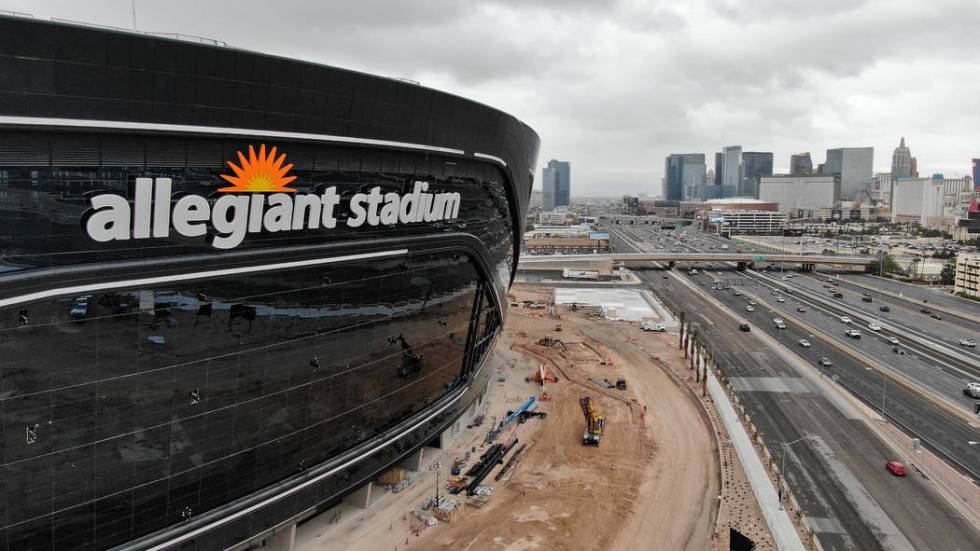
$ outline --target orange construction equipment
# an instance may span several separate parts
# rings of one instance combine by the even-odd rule
[[[539,383],[543,387],[546,381],[548,382],[557,383],[558,379],[555,375],[551,374],[543,365],[544,364],[539,364],[539,366],[535,373],[534,378],[527,378],[526,381],[529,382],[532,380],[537,383]]]

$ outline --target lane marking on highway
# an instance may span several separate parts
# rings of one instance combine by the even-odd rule
[[[821,437],[812,437],[810,444],[811,448],[822,457],[841,485],[842,490],[847,498],[855,507],[865,524],[880,538],[884,548],[899,551],[911,551],[915,549],[890,517],[874,499],[865,487],[847,466],[842,462]]]
[[[729,377],[729,382],[736,391],[753,392],[794,393],[806,393],[811,391],[801,377]]]

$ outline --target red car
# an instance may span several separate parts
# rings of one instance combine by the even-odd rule
[[[907,476],[907,469],[901,462],[897,461],[889,461],[886,465],[886,469],[894,475],[897,476]]]

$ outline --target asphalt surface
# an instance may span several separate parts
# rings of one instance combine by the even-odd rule
[[[874,286],[893,293],[900,294],[921,305],[931,304],[938,305],[944,308],[966,312],[973,316],[980,317],[980,302],[937,291],[935,288],[922,285],[915,285],[881,278],[872,275],[858,274],[852,274],[841,277],[846,281],[850,280],[865,285]]]
[[[754,331],[763,330],[793,348],[798,339],[807,338],[813,345],[799,358],[773,350],[752,333],[739,332],[736,321],[720,313],[718,306],[679,282],[680,277],[705,281],[705,293],[716,293],[740,315],[744,314],[745,298],[711,290],[711,274],[692,277],[674,272],[647,271],[638,273],[670,306],[686,311],[689,320],[697,321],[723,372],[729,377],[771,452],[780,453],[782,443],[808,437],[792,446],[786,456],[786,478],[807,517],[820,527],[818,536],[824,549],[949,549],[980,549],[980,535],[917,473],[900,480],[884,471],[884,463],[893,458],[890,450],[854,411],[827,397],[813,378],[817,372],[804,364],[824,355],[830,358],[834,366],[823,374],[871,404],[871,396],[880,397],[882,378],[819,338],[811,337],[786,315],[787,329],[776,329],[764,307],[756,310],[760,318],[753,326]],[[886,385],[886,415],[919,423],[918,416],[940,416],[932,404],[915,402],[898,388],[889,395]],[[617,236],[613,242],[630,250],[645,249],[652,244],[637,242],[646,236],[636,231],[628,244]]]

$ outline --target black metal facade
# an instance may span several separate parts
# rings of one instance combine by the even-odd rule
[[[220,549],[239,544],[305,511],[332,503],[443,431],[472,404],[487,383],[483,364],[502,322],[502,299],[514,272],[539,139],[526,125],[492,108],[405,82],[226,48],[21,19],[0,19],[0,550],[141,548]],[[145,241],[94,242],[81,228],[91,194],[110,192],[133,200],[135,178],[170,178],[174,200],[192,193],[212,198],[236,153],[260,144],[278,147],[293,165],[297,193],[335,187],[345,200],[370,188],[405,194],[417,180],[462,198],[457,218],[443,222],[250,234],[234,251],[215,250],[204,237],[175,236]]]

